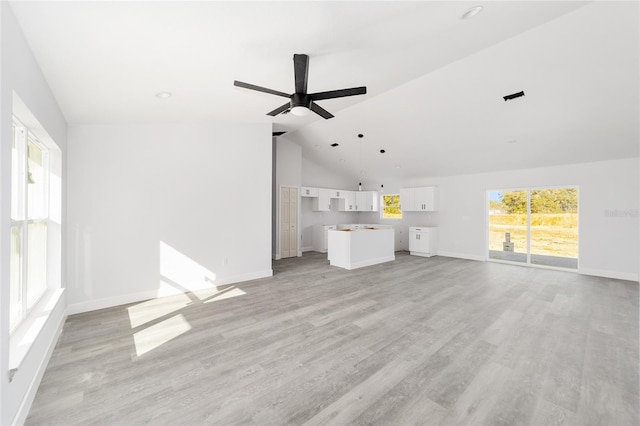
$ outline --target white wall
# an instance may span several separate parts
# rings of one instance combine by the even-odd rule
[[[579,187],[579,273],[638,280],[638,267],[640,255],[639,240],[639,165],[638,158],[541,168],[447,177],[421,181],[407,182],[408,186],[419,186],[423,184],[434,184],[439,186],[439,254],[476,259],[486,259],[486,190],[498,189],[575,185]],[[615,210],[629,214],[616,217],[606,213]]]
[[[208,124],[80,125],[69,128],[68,171],[68,298],[70,312],[79,312],[164,295],[210,287],[214,284],[236,282],[271,275],[271,205],[272,161],[271,126],[267,124]]]
[[[276,184],[284,186],[292,186],[296,187],[301,185],[302,179],[302,164],[301,159],[302,155],[302,151],[300,146],[284,137],[277,137],[275,142],[277,158],[276,161]]]
[[[396,250],[408,250],[408,227],[413,226],[439,226],[439,255],[482,260],[487,259],[486,190],[499,189],[575,185],[579,187],[579,273],[632,280],[638,280],[640,253],[639,200],[640,186],[639,159],[627,159],[541,168],[457,176],[417,179],[406,181],[385,183],[384,193],[398,193],[400,188],[434,185],[438,186],[438,211],[433,213],[404,212],[401,220],[381,219],[379,213],[358,213],[357,219],[358,223],[381,223],[394,225],[396,233]],[[326,221],[322,214],[305,210],[304,224],[318,223]],[[314,176],[313,185],[322,186],[322,176]],[[303,182],[306,178],[307,167],[303,167]],[[331,173],[327,172],[325,178],[330,181]],[[365,184],[365,189],[376,189]]]
[[[17,95],[36,120],[29,125],[36,125],[61,149],[60,156],[54,160],[59,161],[60,181],[64,183],[67,130],[67,124],[7,2],[0,2],[0,201],[0,396],[0,424],[21,423],[25,418],[64,319],[66,305],[64,294],[56,303],[41,330],[11,381],[8,380],[9,362],[9,287],[10,205],[11,125],[13,104]],[[61,208],[56,229],[64,228],[65,208]],[[64,267],[57,266],[57,282],[64,282]],[[63,242],[54,255],[59,259],[64,255],[65,246]],[[63,190],[62,195],[64,205],[65,194]]]
[[[282,136],[274,138],[273,145],[273,151],[275,159],[274,164],[275,170],[272,191],[273,212],[272,219],[272,256],[275,260],[280,258],[280,228],[279,219],[280,211],[279,192],[281,186],[298,187],[301,185],[302,164],[301,163],[301,147]]]

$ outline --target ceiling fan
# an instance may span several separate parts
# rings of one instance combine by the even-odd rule
[[[366,94],[366,87],[360,87],[307,94],[307,89],[309,60],[309,56],[305,54],[294,54],[293,59],[294,63],[295,93],[290,94],[238,81],[234,81],[235,86],[289,98],[289,102],[266,114],[274,117],[282,113],[290,112],[295,115],[306,115],[310,110],[326,119],[334,117],[333,115],[318,105],[316,101],[357,95]]]

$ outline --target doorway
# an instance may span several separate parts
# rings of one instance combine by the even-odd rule
[[[578,269],[578,187],[559,187],[557,188],[535,188],[504,190],[491,190],[487,192],[488,204],[488,259],[493,260],[571,269]]]

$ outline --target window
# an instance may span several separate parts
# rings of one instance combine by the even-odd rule
[[[11,210],[10,279],[10,329],[14,330],[41,297],[47,289],[47,238],[49,203],[49,158],[48,151],[29,130],[18,121],[14,119],[12,126]]]
[[[388,194],[382,196],[382,219],[402,219],[402,212],[400,208],[400,194]]]

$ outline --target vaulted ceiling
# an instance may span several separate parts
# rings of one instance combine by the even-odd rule
[[[486,1],[482,12],[469,20],[460,17],[477,2],[331,2],[152,2],[58,2],[12,1],[11,6],[69,124],[104,123],[233,121],[238,122],[272,122],[275,130],[288,132],[283,137],[302,145],[304,156],[353,178],[382,180],[536,167],[639,156],[639,10],[637,2]],[[318,102],[337,117],[327,121],[315,115],[300,117],[288,114],[272,118],[265,114],[283,103],[282,98],[232,86],[235,79],[286,92],[293,92],[293,53],[310,55],[309,93],[365,85],[367,95]],[[502,96],[523,90],[526,96],[506,102]],[[155,95],[166,90],[174,95],[163,100]]]

